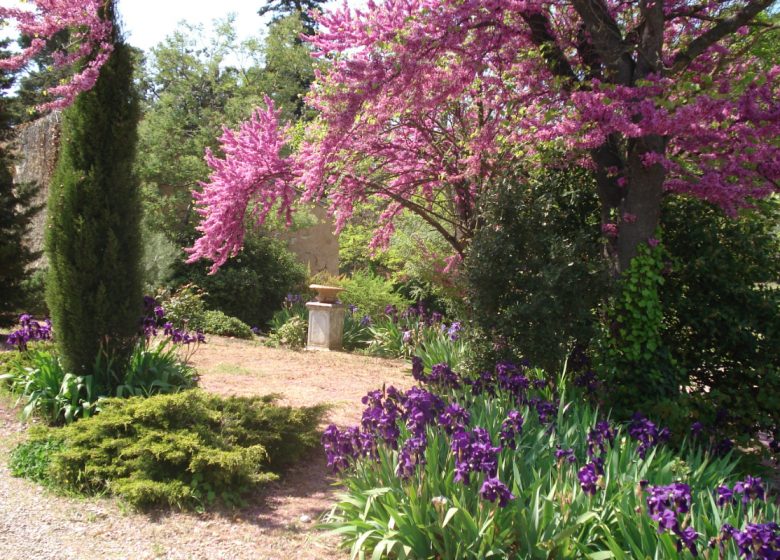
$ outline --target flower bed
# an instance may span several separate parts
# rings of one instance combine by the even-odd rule
[[[420,360],[413,361],[413,373],[422,386],[402,393],[391,387],[367,394],[361,426],[343,430],[331,425],[322,437],[330,466],[343,473],[346,490],[324,524],[341,534],[355,556],[361,553],[397,558],[638,558],[672,558],[696,556],[707,550],[710,558],[777,558],[780,550],[777,506],[765,500],[768,491],[760,479],[739,474],[732,453],[723,456],[699,446],[700,435],[688,437],[677,451],[664,444],[670,433],[640,415],[627,425],[615,424],[560,383],[545,378],[541,371],[505,363],[474,377],[463,377],[442,364],[426,370]]]

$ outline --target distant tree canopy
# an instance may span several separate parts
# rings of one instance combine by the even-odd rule
[[[40,209],[31,205],[31,199],[34,193],[34,186],[14,187],[12,173],[12,158],[8,144],[11,130],[10,123],[13,119],[10,109],[10,100],[5,94],[13,84],[14,76],[10,73],[0,71],[0,240],[0,295],[0,324],[14,320],[12,313],[16,311],[23,296],[22,283],[26,275],[28,266],[35,256],[22,242],[27,234],[27,229],[32,216]],[[0,42],[0,54],[8,43]]]
[[[188,210],[191,200],[191,190],[208,177],[208,168],[202,157],[206,148],[216,148],[223,124],[234,125],[247,117],[267,94],[282,108],[284,118],[288,123],[298,118],[304,106],[303,97],[314,75],[313,64],[307,45],[294,41],[303,31],[298,15],[290,15],[271,24],[267,37],[238,41],[232,19],[216,22],[211,30],[185,23],[151,50],[140,80],[143,91],[144,116],[139,129],[139,155],[136,159],[136,171],[143,185],[147,220],[151,227],[179,246],[192,241],[197,218]]]
[[[324,4],[326,0],[265,0],[265,5],[258,10],[258,15],[274,14],[273,22],[290,15],[299,15],[306,35],[313,35],[316,30],[316,23],[309,12]]]

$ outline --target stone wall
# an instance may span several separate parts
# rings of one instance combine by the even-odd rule
[[[42,256],[32,265],[36,268],[45,266],[46,261],[43,255],[44,234],[46,219],[46,214],[45,210],[49,184],[57,162],[61,122],[61,113],[53,112],[33,122],[21,126],[15,143],[17,154],[15,173],[15,180],[16,184],[31,183],[40,185],[33,203],[42,205],[44,209],[33,218],[27,240],[31,249],[36,252],[40,251]]]
[[[44,210],[38,213],[33,220],[28,241],[32,251],[42,251],[46,216],[45,207],[50,181],[57,161],[61,123],[61,116],[59,112],[54,112],[20,128],[16,145],[18,154],[15,175],[15,183],[36,183],[40,186],[34,202],[43,204]],[[312,273],[326,271],[332,274],[338,274],[339,260],[339,249],[338,238],[333,234],[334,226],[325,209],[316,204],[311,210],[319,223],[293,231],[281,231],[278,236],[287,242],[289,248]],[[34,264],[35,268],[45,266],[45,257],[42,257]]]
[[[324,271],[336,276],[339,271],[339,244],[338,237],[333,233],[335,228],[332,219],[328,216],[325,208],[317,204],[309,208],[319,223],[297,230],[283,231],[279,234],[281,239],[285,240],[291,251],[298,256],[299,260],[307,266],[311,274],[315,274]]]

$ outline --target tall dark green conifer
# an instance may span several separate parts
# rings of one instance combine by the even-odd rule
[[[132,80],[133,66],[130,48],[124,43],[117,29],[113,0],[107,0],[104,16],[114,21],[114,50],[109,60],[102,68],[96,85],[91,91],[80,94],[73,105],[64,112],[59,161],[50,185],[46,247],[50,265],[50,273],[47,284],[47,298],[60,351],[66,369],[78,373],[89,372],[98,354],[104,351],[116,361],[118,372],[136,339],[142,297],[139,269],[140,245],[139,239],[140,205],[138,186],[132,171],[137,136],[136,128],[139,117],[138,97]],[[111,390],[121,379],[100,380],[103,390]]]
[[[23,297],[22,283],[28,266],[35,256],[22,242],[26,234],[31,218],[40,209],[30,204],[35,191],[31,186],[14,188],[11,170],[12,160],[8,143],[11,131],[9,105],[5,93],[14,80],[11,76],[0,73],[0,323],[12,322]],[[0,50],[7,46],[0,42]]]

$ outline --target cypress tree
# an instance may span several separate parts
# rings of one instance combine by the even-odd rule
[[[114,371],[119,373],[136,340],[142,299],[139,265],[140,253],[140,199],[137,181],[132,172],[137,136],[136,129],[139,116],[138,96],[132,80],[133,64],[130,47],[124,43],[117,29],[113,0],[107,0],[104,16],[114,22],[114,51],[100,71],[100,76],[94,88],[79,95],[72,106],[64,111],[59,160],[50,185],[46,247],[50,265],[46,296],[61,357],[66,370],[78,373],[89,373],[99,354],[114,359]],[[123,380],[121,374],[111,379],[98,379],[101,390],[110,391]]]
[[[8,324],[15,321],[15,313],[23,298],[22,282],[27,271],[27,267],[36,256],[22,242],[27,233],[30,221],[40,208],[30,205],[36,190],[30,185],[14,187],[11,169],[12,159],[10,152],[11,123],[12,119],[8,99],[4,92],[13,84],[13,76],[0,72],[0,324]],[[5,42],[0,42],[0,52],[6,46]]]

